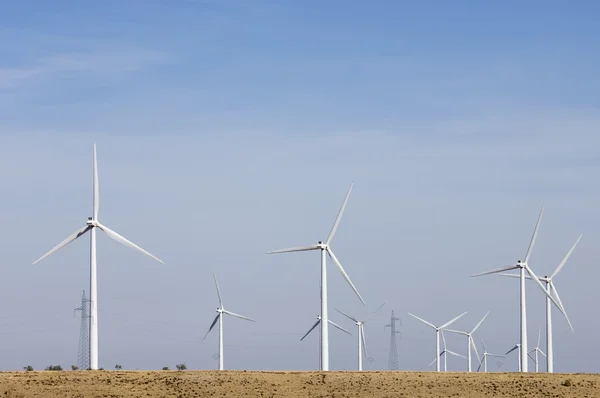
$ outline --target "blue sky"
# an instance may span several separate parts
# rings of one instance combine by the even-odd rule
[[[488,310],[492,310],[480,332],[490,351],[507,351],[518,338],[517,285],[496,276],[473,280],[469,275],[512,262],[523,256],[540,207],[547,207],[531,266],[540,274],[550,273],[580,233],[586,234],[556,283],[575,328],[575,336],[555,310],[556,371],[597,372],[595,329],[600,322],[587,316],[589,306],[600,299],[591,279],[599,256],[597,202],[599,104],[597,3],[582,1],[570,6],[558,1],[502,2],[379,2],[153,1],[89,3],[26,1],[0,5],[0,157],[4,264],[1,283],[0,368],[75,363],[80,322],[71,315],[88,283],[88,241],[80,240],[32,268],[29,264],[87,220],[91,207],[92,142],[98,143],[101,200],[100,221],[165,260],[164,267],[102,236],[98,241],[99,285],[100,363],[104,367],[155,368],[186,361],[190,368],[213,368],[217,333],[199,343],[218,305],[210,273],[217,272],[225,302],[236,312],[258,319],[255,325],[227,318],[225,367],[241,369],[312,369],[318,362],[317,336],[298,342],[318,314],[318,254],[263,255],[266,250],[325,239],[350,182],[357,182],[334,244],[337,255],[371,309],[388,302],[365,329],[374,368],[386,368],[389,336],[383,330],[393,308],[403,320],[399,355],[402,369],[425,369],[432,358],[434,333],[407,316],[409,311],[438,324],[468,309],[458,328],[468,329]],[[329,268],[331,306],[359,315],[366,312],[334,268]],[[331,331],[331,368],[354,369],[355,339]],[[531,346],[544,319],[542,294],[533,285],[527,289]],[[463,340],[448,337],[453,350],[461,352]],[[501,369],[516,369],[515,359],[507,359]],[[452,368],[463,369],[463,362],[448,361]]]

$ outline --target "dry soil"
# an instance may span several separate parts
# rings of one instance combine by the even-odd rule
[[[197,371],[46,371],[42,372],[0,372],[0,397],[18,398],[41,397],[47,398],[92,397],[112,398],[117,397],[267,397],[493,397],[582,397],[600,398],[600,375],[596,374],[493,373],[377,372],[301,372]]]

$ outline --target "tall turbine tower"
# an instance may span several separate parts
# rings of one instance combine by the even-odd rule
[[[98,310],[97,287],[96,248],[96,229],[99,229],[108,235],[111,239],[137,250],[164,264],[163,261],[133,243],[109,228],[98,221],[99,203],[99,192],[96,145],[94,142],[93,163],[93,216],[88,218],[85,226],[77,230],[33,263],[34,266],[37,263],[83,235],[90,230],[90,333],[90,367],[93,371],[98,369]]]
[[[75,309],[75,311],[81,311],[80,337],[79,340],[78,356],[77,365],[80,370],[86,370],[90,368],[90,357],[89,334],[89,327],[90,317],[88,312],[90,300],[85,296],[85,289],[82,294],[81,306]]]
[[[331,249],[330,244],[335,234],[340,222],[354,184],[352,182],[332,228],[326,242],[319,241],[317,244],[271,251],[267,252],[267,254],[320,250],[321,258],[321,314],[322,322],[320,323],[321,331],[321,366],[323,371],[329,371],[329,343],[328,332],[329,328],[327,285],[326,256],[328,255],[363,304],[366,305],[363,299],[338,260]]]
[[[527,321],[525,295],[525,287],[526,273],[535,281],[538,286],[545,294],[557,307],[564,315],[565,313],[562,307],[546,289],[542,284],[537,276],[533,272],[528,263],[533,248],[535,244],[539,227],[543,214],[544,208],[542,208],[539,215],[527,252],[523,261],[519,261],[514,265],[474,275],[472,277],[503,272],[516,269],[520,270],[520,358],[521,363],[519,371],[528,372],[528,362],[527,357],[528,353],[527,346]]]
[[[394,310],[392,310],[391,315],[391,320],[390,324],[384,326],[384,329],[388,327],[390,328],[391,335],[390,338],[390,344],[388,366],[389,370],[399,370],[399,366],[398,359],[396,339],[396,334],[401,334],[401,332],[396,330],[396,321],[400,321],[402,320],[394,315]]]

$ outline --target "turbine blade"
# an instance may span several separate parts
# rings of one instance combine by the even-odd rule
[[[513,266],[507,266],[502,268],[496,269],[489,271],[481,273],[475,274],[476,275],[471,275],[471,277],[475,277],[480,276],[491,274],[498,273],[515,269],[518,269],[519,267],[515,265],[511,265]]]
[[[516,344],[513,348],[508,351],[507,351],[505,355],[508,355],[509,354],[518,348],[520,347],[517,345]]]
[[[482,338],[480,338],[481,343],[484,349],[484,353],[485,351],[487,354],[487,350],[486,347]]]
[[[447,349],[446,344],[445,335],[443,330],[441,330],[441,334],[443,343],[443,347],[445,351]]]
[[[570,256],[581,239],[583,235],[582,233],[577,240],[559,264],[549,279],[552,280],[560,271],[564,266]]]
[[[437,329],[434,325],[423,319],[418,317],[417,316],[410,313],[407,313],[411,316],[417,319],[434,329]]]
[[[474,342],[474,339],[470,336],[469,335],[469,340],[471,345],[475,352],[475,355],[478,361],[479,361],[479,356],[477,348]]]
[[[518,274],[513,274],[503,273],[498,274],[501,276],[517,278],[520,278],[520,275]],[[526,279],[530,279],[532,278],[528,275],[526,275],[525,277]]]
[[[430,367],[437,361],[437,356],[434,360],[433,358],[433,362],[432,360],[431,363],[427,366]],[[441,357],[441,354],[440,355]]]
[[[315,245],[292,247],[284,249],[275,250],[266,252],[266,254],[270,254],[285,253],[292,252],[307,251],[319,249],[319,245],[313,244]]]
[[[221,314],[219,312],[215,318],[212,323],[208,330],[204,336],[202,340],[203,342],[205,339],[213,328],[217,322]]]
[[[443,329],[449,326],[463,316],[468,312],[466,310],[465,312],[459,315],[441,326],[440,325],[440,329]]]
[[[300,340],[301,341],[310,334],[312,330],[313,330],[318,326],[321,321],[321,319],[318,319],[315,323],[308,331]]]
[[[137,250],[158,261],[163,264],[165,263],[157,257],[148,252],[135,244],[104,225],[98,223],[98,227],[103,231],[112,239],[124,245],[132,248]]]
[[[446,352],[447,353],[457,357],[460,357],[465,359],[467,358],[463,355],[457,353],[450,350],[445,350]]]
[[[379,306],[374,312],[373,310],[373,314],[377,313],[386,303],[385,301],[384,303]]]
[[[490,311],[488,311],[475,327],[473,329],[471,332],[472,335],[481,325],[488,315],[489,315]]]
[[[537,349],[539,350],[541,335],[541,324],[538,331],[538,338],[536,348]]]
[[[213,271],[213,275],[215,284],[218,297],[219,301],[220,308],[223,308],[223,304],[222,299],[220,292],[219,286],[217,280],[216,275]]]
[[[338,268],[339,270],[342,274],[346,281],[350,286],[363,304],[363,305],[367,305],[363,299],[358,291],[347,274],[338,260],[335,256],[332,250],[331,250],[328,246],[326,250],[330,257]]]
[[[326,244],[329,245],[335,234],[340,222],[347,203],[352,189],[354,184],[354,182],[352,182],[349,189],[348,190],[346,196],[342,205],[339,211],[335,221],[329,235],[327,239]]]
[[[563,313],[569,325],[569,326],[573,333],[574,331],[573,327],[562,302],[553,281],[551,279],[550,284],[551,290],[556,298],[556,299],[560,305],[563,309]]]
[[[494,354],[486,353],[487,356],[492,357],[505,358],[505,356]]]
[[[328,323],[338,329],[350,335],[352,335],[351,333],[342,327],[333,322],[334,321],[328,320]]]
[[[529,273],[532,278],[548,298],[554,303],[561,313],[566,316],[565,312],[562,307],[555,299],[546,289],[542,284],[539,279],[533,272],[531,268],[525,263],[524,264],[525,270]]]
[[[86,225],[73,233],[66,238],[33,263],[32,265],[36,264],[43,259],[49,256],[60,249],[81,236],[93,227]]]
[[[546,357],[546,354],[540,349],[538,349],[539,353],[545,357]]]
[[[537,236],[540,223],[543,215],[544,209],[544,207],[542,207],[541,211],[540,211],[536,225],[529,245],[525,258],[524,263],[527,264],[531,255],[531,253],[535,244]]]
[[[344,316],[357,323],[358,323],[358,320],[357,320],[353,317],[347,314],[336,308],[335,309],[335,310]]]
[[[93,152],[93,162],[94,160],[93,169],[93,210],[94,220],[98,220],[99,206],[99,188],[98,173],[97,158],[96,147],[96,143],[94,143]]]
[[[457,334],[466,335],[468,335],[468,333],[466,332],[450,329],[444,329],[445,331]]]
[[[237,314],[227,310],[223,310],[223,312],[229,315],[245,320],[253,322],[257,322],[256,321],[250,318]]]
[[[358,327],[360,328],[363,348],[365,358],[368,358],[367,352],[365,335],[364,330],[364,324],[362,324]]]
[[[480,362],[478,368],[477,367],[477,372],[479,372],[483,364],[483,362],[484,358],[482,357],[480,361],[478,362]]]
[[[534,359],[536,358],[532,356],[531,353],[529,353],[527,354],[529,358],[533,360],[534,363],[536,363],[538,362]]]

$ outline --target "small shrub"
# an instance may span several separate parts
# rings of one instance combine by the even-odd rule
[[[26,371],[32,371],[35,369],[30,365],[28,365],[23,368]]]
[[[187,368],[187,367],[185,363],[181,363],[183,364],[177,364],[176,366],[177,370],[181,370],[180,371],[188,369]]]
[[[61,366],[59,365],[51,365],[47,367],[44,369],[47,371],[61,371],[63,370]]]
[[[165,366],[161,369],[164,371],[168,371],[169,369],[169,367],[167,366]]]
[[[571,379],[567,379],[561,384],[566,387],[570,387],[574,384],[572,384],[572,380]]]
[[[118,370],[122,369],[122,366],[120,364],[116,364],[118,365],[115,365],[115,369]]]
[[[79,367],[75,365],[71,365],[71,369],[74,371],[78,370],[79,368]]]

